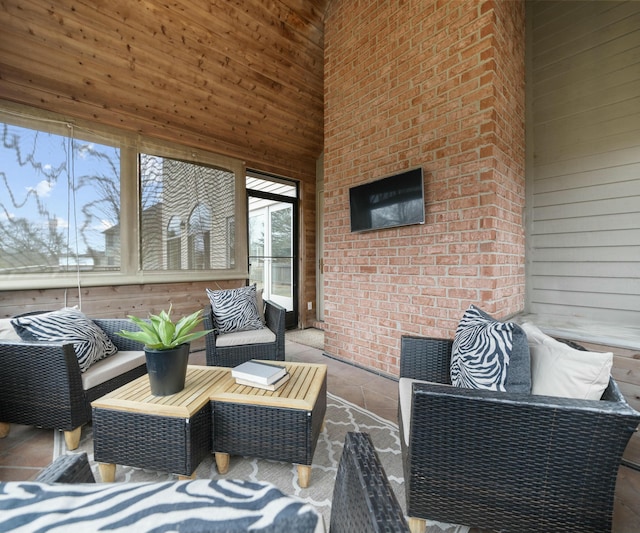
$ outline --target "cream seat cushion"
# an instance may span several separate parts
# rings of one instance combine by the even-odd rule
[[[86,391],[94,387],[133,369],[145,363],[145,356],[144,351],[119,351],[114,355],[110,356],[95,363],[85,372],[81,376],[83,387]]]
[[[242,345],[268,343],[276,342],[276,335],[268,328],[264,327],[260,329],[243,331],[220,334],[216,337],[216,347],[224,347]]]

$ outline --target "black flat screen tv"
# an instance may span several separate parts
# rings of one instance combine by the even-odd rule
[[[425,222],[425,208],[423,172],[422,168],[416,168],[389,176],[378,180],[349,188],[351,232],[357,232],[415,224],[421,224]]]

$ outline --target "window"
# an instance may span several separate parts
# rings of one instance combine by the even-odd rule
[[[31,116],[30,109],[15,115],[0,109],[0,287],[6,286],[39,287],[65,286],[80,275],[85,285],[239,278],[246,277],[246,241],[245,204],[236,200],[244,197],[244,169],[241,162],[211,153],[143,139],[112,131],[102,131],[96,126],[68,124],[56,118]]]
[[[181,221],[179,217],[173,216],[170,220],[167,229],[167,240],[166,238],[167,249],[166,253],[167,257],[167,270],[180,270],[182,262],[181,260],[182,252],[181,242],[182,240]]]
[[[199,204],[194,209],[189,219],[188,231],[189,239],[189,268],[193,270],[200,270],[210,268],[211,260],[211,211],[206,205]]]
[[[183,268],[189,270],[225,270],[234,267],[236,257],[230,257],[227,251],[233,246],[228,232],[229,217],[235,216],[235,175],[228,170],[147,154],[140,154],[142,262],[144,270],[178,270]],[[187,220],[186,233],[174,226],[170,235],[168,231],[169,220]],[[172,239],[172,253],[179,253],[179,257],[169,260],[168,247]]]
[[[118,270],[120,265],[119,237],[112,229],[118,227],[120,215],[120,150],[114,147],[3,123],[2,128],[2,141],[0,151],[0,273],[5,274],[62,272],[76,269],[97,271]]]

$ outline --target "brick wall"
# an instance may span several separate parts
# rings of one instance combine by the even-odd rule
[[[325,213],[325,349],[329,354],[397,376],[401,334],[452,337],[460,317],[471,302],[500,318],[524,308],[524,35],[524,3],[444,0],[436,2],[412,1],[364,2],[352,0],[333,0],[325,24]],[[348,187],[421,165],[425,173],[426,224],[362,233],[349,233]]]

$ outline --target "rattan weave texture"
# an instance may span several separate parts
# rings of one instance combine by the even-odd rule
[[[93,483],[95,480],[90,465],[87,454],[84,452],[80,453],[63,455],[59,456],[38,475],[35,481],[46,483]]]
[[[276,460],[306,465],[311,465],[316,446],[326,411],[326,378],[312,410],[308,410],[244,404],[222,401],[212,401],[213,451],[217,452]]]
[[[400,506],[392,490],[369,435],[365,433],[348,432],[345,438],[344,446],[337,472],[332,501],[330,528],[331,533],[367,532],[372,533],[408,533],[409,529]]]
[[[276,340],[272,343],[265,343],[218,347],[216,343],[217,336],[212,315],[211,306],[207,306],[203,313],[203,323],[204,329],[214,329],[206,337],[206,363],[210,366],[233,367],[251,359],[272,360],[284,361],[285,357],[284,343],[285,339],[285,308],[267,300],[265,304],[265,316],[266,326],[276,335]]]
[[[640,414],[629,407],[612,378],[601,401],[581,400],[464,389],[436,384],[413,384],[410,444],[402,443],[408,516],[508,532],[603,532],[611,530],[616,475],[625,446],[640,421]],[[449,364],[451,341],[406,337],[402,341],[401,376],[447,383],[442,374]],[[427,363],[424,359],[441,359]]]
[[[90,402],[97,398],[146,373],[146,365],[142,364],[136,368],[91,389],[83,390],[80,370],[72,344],[28,341],[0,341],[0,364],[2,368],[0,375],[0,421],[70,431],[88,422],[91,418]],[[114,333],[122,329],[136,329],[135,324],[125,319],[99,319],[95,321],[120,350],[142,350],[142,344],[120,338]]]
[[[94,452],[94,459],[100,463],[120,464],[143,468],[149,468],[187,476],[192,474],[211,449],[211,415],[210,404],[207,404],[190,418],[175,417],[98,408],[94,408],[93,418]]]

